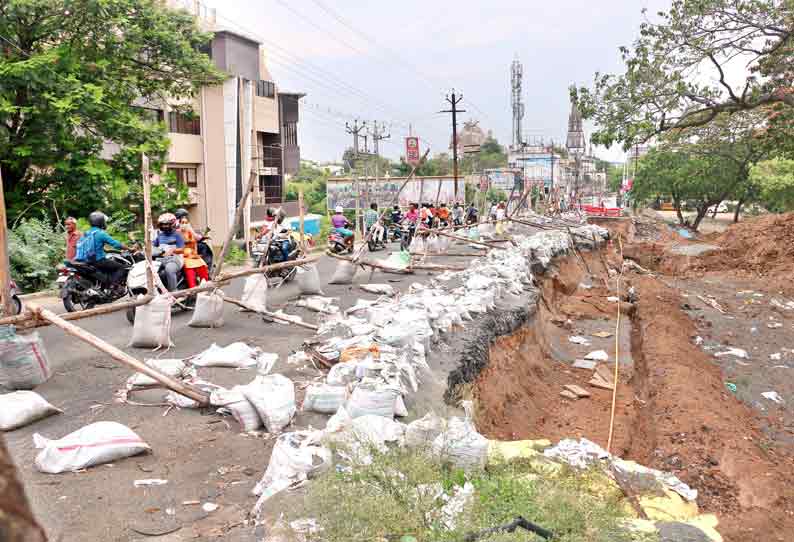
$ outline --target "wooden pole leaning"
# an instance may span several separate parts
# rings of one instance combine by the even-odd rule
[[[257,179],[257,175],[256,171],[252,171],[250,175],[248,183],[238,203],[235,213],[234,218],[222,248],[218,261],[214,268],[211,280],[220,275],[225,259],[235,235],[237,225],[239,224],[248,199],[254,188],[255,183]]]

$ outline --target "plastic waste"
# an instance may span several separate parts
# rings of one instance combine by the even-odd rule
[[[281,485],[285,482],[289,485],[300,480],[306,480],[309,476],[319,473],[330,465],[331,455],[330,451],[319,443],[320,432],[299,431],[287,433],[279,436],[274,446],[268,466],[262,478],[253,489],[252,493],[257,496],[262,495],[275,484]]]

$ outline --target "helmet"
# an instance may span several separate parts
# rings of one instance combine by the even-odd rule
[[[175,215],[171,213],[164,213],[159,216],[157,221],[158,227],[161,231],[168,232],[172,231],[175,227],[177,221]]]
[[[179,208],[173,213],[175,217],[177,220],[181,220],[181,219],[189,216],[189,214],[187,210],[183,208]]]
[[[336,206],[335,211],[337,213],[343,213],[344,210],[342,206],[340,205],[338,206]]]
[[[269,206],[266,210],[266,216],[269,217],[275,217],[275,215],[276,213],[274,208],[270,207]]]
[[[106,229],[107,225],[107,216],[103,213],[99,211],[96,211],[89,214],[88,221],[89,219],[89,224],[93,227],[97,227],[101,229]]]
[[[400,210],[400,209],[399,205],[394,205],[393,208],[396,212],[396,210]]]

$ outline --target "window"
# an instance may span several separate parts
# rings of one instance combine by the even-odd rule
[[[196,116],[191,116],[175,111],[169,111],[169,132],[196,135],[200,135],[200,119]]]
[[[134,107],[138,114],[144,119],[150,122],[156,123],[160,123],[164,122],[164,111],[160,109],[147,108],[141,107]]]
[[[191,167],[168,167],[167,172],[174,174],[178,182],[189,187],[193,188],[198,186],[197,177],[197,168]]]
[[[295,122],[288,122],[283,125],[284,146],[297,146],[297,127]]]
[[[280,175],[259,175],[259,190],[263,204],[278,203],[282,203],[282,179]]]
[[[273,82],[261,80],[256,83],[256,95],[260,97],[273,98],[275,97],[275,86]]]

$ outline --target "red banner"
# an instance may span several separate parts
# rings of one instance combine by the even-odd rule
[[[417,137],[411,136],[406,138],[406,162],[411,165],[417,165],[420,161],[419,138]]]

